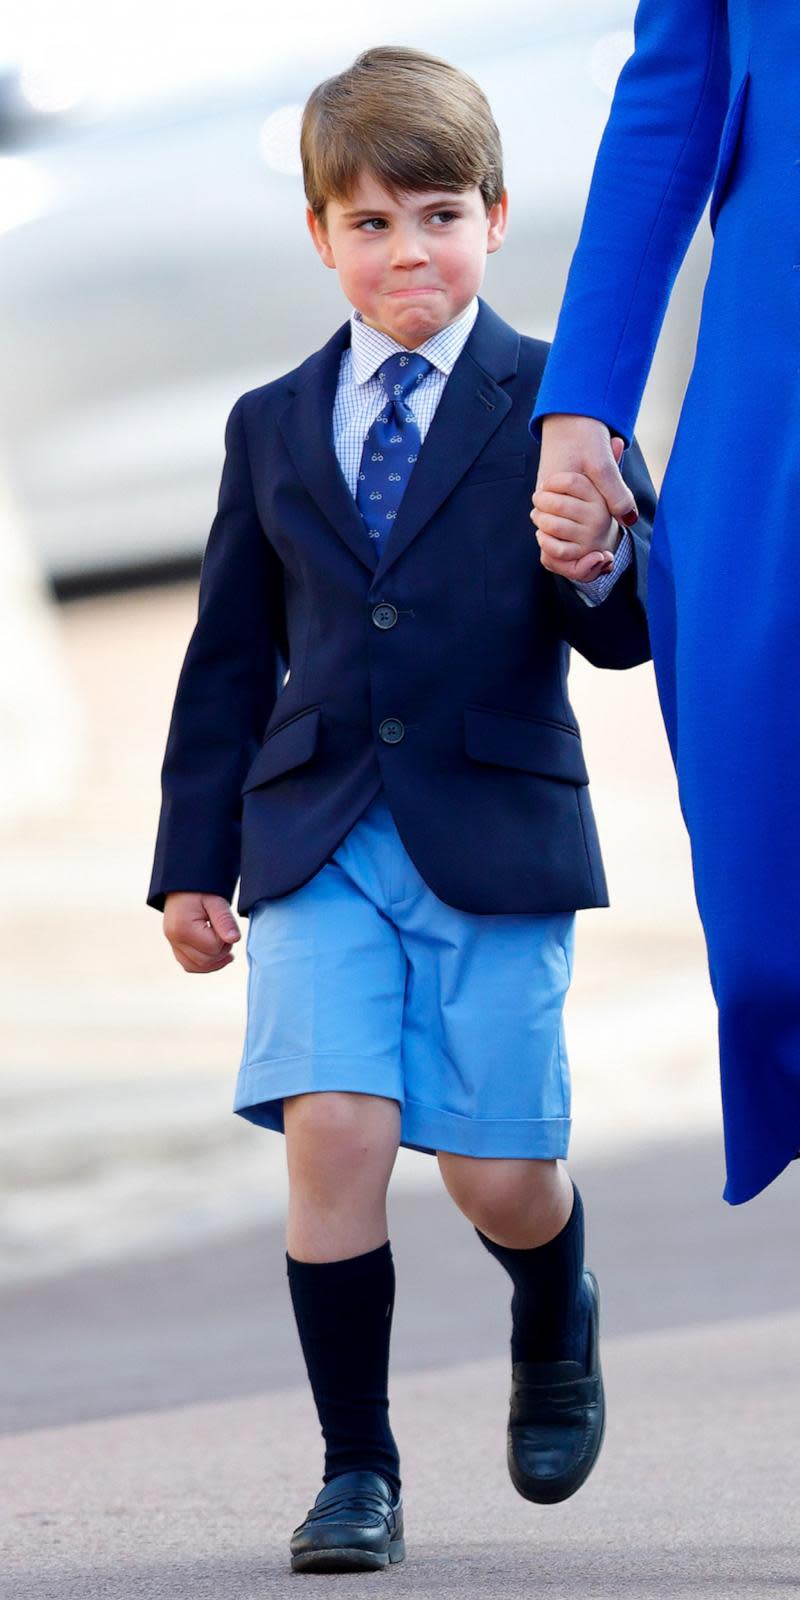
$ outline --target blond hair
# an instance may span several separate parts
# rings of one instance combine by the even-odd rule
[[[478,185],[488,211],[503,193],[501,139],[486,96],[475,81],[459,69],[425,52],[398,46],[382,46],[361,53],[350,68],[322,82],[311,93],[304,109],[301,132],[301,152],[306,198],[315,215],[322,216],[328,199],[348,199],[363,172],[370,171],[391,193],[440,189],[461,192]]]

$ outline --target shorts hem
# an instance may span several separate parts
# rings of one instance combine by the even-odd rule
[[[279,1057],[248,1064],[240,1073],[236,1089],[233,1109],[236,1114],[260,1126],[283,1132],[283,1098],[306,1093],[323,1092],[358,1093],[395,1100],[402,1108],[404,1097],[402,1078],[399,1071],[384,1070],[380,1083],[376,1085],[376,1062],[374,1057],[361,1057],[336,1052],[324,1055]]]
[[[386,1073],[380,1084],[376,1084],[375,1058],[347,1056],[344,1052],[325,1055],[280,1057],[251,1064],[239,1074],[233,1109],[236,1114],[260,1127],[284,1132],[283,1099],[294,1095],[319,1092],[358,1093],[395,1100],[401,1108],[400,1145],[429,1155],[439,1150],[483,1158],[566,1159],[572,1123],[569,1117],[515,1119],[475,1118],[405,1099],[401,1074]]]
[[[568,1117],[533,1119],[489,1119],[468,1117],[406,1099],[402,1112],[401,1144],[428,1154],[441,1150],[452,1153],[489,1158],[565,1159],[568,1151],[572,1120]]]

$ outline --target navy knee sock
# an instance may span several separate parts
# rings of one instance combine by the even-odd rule
[[[510,1248],[496,1243],[475,1229],[484,1246],[506,1269],[513,1282],[511,1352],[513,1361],[539,1362],[574,1360],[585,1364],[588,1350],[588,1299],[584,1285],[584,1234],[583,1207],[579,1192],[574,1186],[573,1209],[565,1226],[558,1235],[542,1246],[525,1249]]]
[[[356,1257],[324,1263],[304,1263],[287,1255],[289,1286],[303,1353],[325,1443],[324,1483],[344,1472],[367,1469],[381,1474],[395,1493],[400,1489],[399,1456],[388,1418],[388,1360],[395,1285],[395,1273],[389,1240],[384,1245]]]

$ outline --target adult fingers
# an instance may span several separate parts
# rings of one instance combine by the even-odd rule
[[[634,496],[622,477],[609,440],[606,453],[597,461],[594,472],[587,464],[588,475],[592,477],[597,488],[605,500],[611,515],[626,526],[632,526],[638,519],[638,509]]]

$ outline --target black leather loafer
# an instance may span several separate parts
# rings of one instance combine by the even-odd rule
[[[568,1498],[585,1482],[600,1452],[605,1428],[605,1403],[599,1356],[599,1291],[593,1273],[585,1271],[585,1280],[590,1299],[590,1326],[587,1368],[572,1360],[543,1363],[516,1362],[512,1366],[512,1385],[507,1448],[508,1469],[514,1486],[525,1499],[550,1505]]]
[[[381,1476],[371,1471],[353,1471],[338,1475],[325,1485],[303,1523],[292,1534],[290,1545],[293,1570],[330,1572],[379,1569],[403,1560],[405,1555],[402,1499],[393,1500],[389,1486]]]

